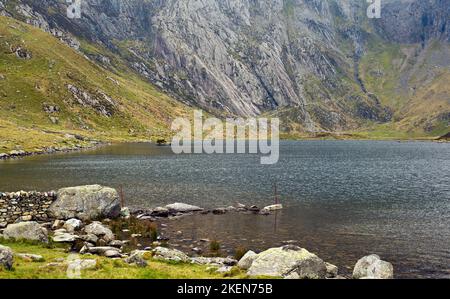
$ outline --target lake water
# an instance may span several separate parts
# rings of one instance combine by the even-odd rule
[[[273,204],[272,184],[277,182],[279,195],[286,209],[271,216],[244,215],[233,213],[221,216],[198,215],[173,221],[166,230],[169,235],[181,229],[185,240],[207,238],[221,240],[225,251],[241,245],[256,251],[283,244],[291,240],[335,264],[348,274],[358,259],[367,254],[375,253],[394,264],[396,276],[400,278],[419,277],[450,278],[450,144],[426,142],[346,141],[287,141],[281,143],[280,163],[271,166],[261,165],[259,155],[174,155],[169,147],[158,147],[147,144],[121,144],[78,153],[28,157],[23,160],[0,161],[0,191],[34,190],[47,191],[62,187],[97,183],[123,189],[127,206],[149,208],[176,202],[184,202],[208,208],[231,205],[238,202],[261,206]]]

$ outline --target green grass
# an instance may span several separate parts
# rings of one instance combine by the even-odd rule
[[[149,258],[147,268],[140,268],[127,264],[121,260],[113,260],[98,256],[78,255],[73,255],[72,258],[89,259],[97,259],[97,266],[95,269],[82,271],[81,278],[86,279],[210,279],[233,278],[247,278],[245,273],[235,268],[228,274],[223,274],[215,273],[206,266],[195,265],[191,264],[157,261]],[[67,266],[63,263],[59,262],[58,259],[62,259],[66,260],[69,255],[67,248],[62,247],[46,246],[31,243],[21,242],[10,242],[2,240],[1,244],[9,247],[16,253],[38,254],[44,257],[44,261],[40,262],[32,262],[16,257],[14,261],[13,269],[9,271],[0,267],[0,279],[67,279]]]
[[[369,40],[366,55],[361,59],[360,70],[361,76],[368,90],[377,95],[383,105],[390,107],[394,112],[394,118],[392,122],[387,124],[375,125],[370,124],[361,130],[369,138],[389,138],[393,137],[403,139],[423,139],[432,138],[446,134],[449,130],[448,121],[441,120],[440,116],[450,112],[450,104],[449,100],[450,90],[448,83],[450,79],[450,71],[446,68],[436,68],[432,57],[441,50],[442,45],[436,42],[432,43],[424,49],[417,45],[408,45],[388,44],[379,39],[373,38]]]

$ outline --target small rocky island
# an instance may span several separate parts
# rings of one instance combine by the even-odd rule
[[[98,185],[62,188],[56,192],[26,192],[0,193],[0,243],[23,242],[45,246],[52,244],[65,244],[65,253],[73,257],[46,264],[50,267],[56,265],[67,270],[67,273],[75,273],[87,270],[96,271],[99,258],[122,262],[132,267],[146,269],[151,261],[159,261],[205,267],[208,272],[231,277],[237,273],[243,277],[299,279],[340,279],[351,278],[341,276],[336,266],[326,262],[306,249],[291,245],[274,248],[258,253],[249,250],[233,257],[216,255],[198,256],[189,256],[185,253],[176,249],[167,247],[166,239],[158,233],[158,222],[160,218],[177,217],[186,217],[194,213],[205,213],[222,214],[230,211],[266,215],[283,208],[278,204],[259,209],[258,207],[239,204],[235,207],[220,208],[209,210],[182,203],[177,203],[149,210],[131,210],[122,206],[119,194],[115,189]],[[352,278],[357,279],[390,279],[394,277],[392,264],[382,260],[376,254],[361,258],[355,265]],[[13,270],[15,259],[45,263],[43,257],[34,252],[16,253],[9,247],[0,245],[0,272]],[[144,248],[132,240],[146,238],[151,241],[150,246]]]

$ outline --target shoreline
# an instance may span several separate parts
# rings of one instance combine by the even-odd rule
[[[219,217],[226,214],[235,217],[233,213],[261,217],[275,215],[285,207],[278,205],[274,205],[261,208],[237,203],[233,206],[206,209],[182,203],[176,203],[150,209],[137,209],[121,208],[118,217],[103,217],[102,220],[96,217],[88,220],[82,220],[75,215],[65,216],[61,219],[55,215],[39,219],[29,215],[31,211],[27,210],[27,215],[18,219],[9,219],[7,223],[0,225],[0,241],[4,241],[2,234],[7,227],[18,224],[36,222],[48,231],[49,238],[53,238],[53,242],[72,245],[69,252],[83,255],[87,253],[93,257],[98,256],[125,259],[130,258],[134,252],[154,253],[155,249],[160,247],[169,248],[173,254],[187,256],[186,261],[208,266],[218,259],[235,259],[234,265],[225,265],[221,264],[219,268],[223,267],[228,271],[237,264],[243,253],[254,250],[261,253],[271,250],[281,250],[281,255],[284,249],[295,252],[303,250],[318,250],[313,246],[309,248],[303,248],[301,242],[293,239],[275,243],[268,243],[263,247],[251,245],[247,247],[231,247],[234,237],[229,235],[216,240],[214,234],[206,236],[200,235],[195,237],[189,233],[189,227],[182,227],[182,233],[174,232],[181,228],[175,224],[171,226],[171,221],[175,221],[183,218],[197,216]],[[28,192],[22,191],[6,193],[0,193],[0,209],[5,209],[5,201],[11,200],[28,207],[29,202],[23,198],[40,196],[49,201],[46,205],[53,206],[66,189],[75,190],[93,186],[81,186],[42,193],[32,191]],[[100,223],[95,221],[100,221],[103,226],[116,236],[105,241],[99,241],[102,237],[95,238],[89,235],[89,231],[84,232],[83,228],[95,223]],[[351,278],[351,270],[356,260],[341,262],[342,257],[334,259],[325,253],[326,258],[341,269],[338,278]],[[50,209],[41,205],[40,211],[46,214]],[[120,206],[120,199],[117,193],[116,205]],[[73,230],[69,227],[75,223],[78,228]],[[97,191],[99,187],[105,189],[113,190],[107,187],[94,186]],[[100,235],[106,230],[101,229]],[[356,259],[362,255],[357,254]]]
[[[0,153],[0,161],[19,159],[33,156],[37,156],[69,153],[80,152],[117,144],[131,144],[135,143],[142,144],[157,144],[150,140],[148,141],[137,140],[135,141],[89,141],[92,143],[88,145],[78,145],[74,147],[54,147],[45,149],[41,151],[35,151],[13,150],[7,153]],[[397,142],[401,143],[414,142],[426,142],[441,143],[445,144],[450,143],[450,139],[438,137],[407,139],[394,138],[390,139],[384,138],[380,139],[360,138],[323,138],[317,137],[319,138],[310,137],[312,138],[281,138],[280,141],[299,141],[297,142],[306,141],[362,141],[385,142]],[[168,144],[163,146],[169,146]]]
[[[76,218],[66,219],[51,218],[37,222],[32,219],[16,222],[0,229],[0,245],[0,250],[10,250],[8,246],[22,248],[23,252],[13,253],[14,257],[35,263],[43,263],[47,260],[40,254],[41,250],[28,250],[43,243],[44,249],[51,239],[52,243],[67,246],[65,252],[71,255],[78,254],[80,258],[75,260],[78,264],[86,259],[98,266],[99,259],[103,262],[107,260],[120,261],[132,267],[145,268],[151,263],[160,262],[189,267],[199,267],[207,273],[203,278],[207,278],[211,275],[221,275],[217,278],[247,278],[322,279],[348,279],[375,278],[390,279],[394,278],[393,267],[390,263],[382,261],[377,255],[366,256],[356,262],[353,274],[339,272],[338,267],[323,260],[314,253],[287,241],[284,245],[255,252],[250,249],[237,249],[233,254],[222,252],[219,241],[206,239],[197,241],[209,246],[208,251],[196,250],[192,239],[192,251],[181,250],[169,243],[159,229],[163,225],[159,220],[171,217],[188,217],[196,213],[221,215],[224,209],[207,210],[181,203],[175,203],[162,208],[153,208],[154,219],[142,217],[138,218],[126,208],[122,208],[119,218],[98,220],[80,220]],[[363,274],[358,274],[361,261],[381,262],[386,266],[372,277],[366,275],[365,269],[362,270]],[[233,209],[227,208],[231,211],[262,215],[260,211],[268,208],[260,209],[239,204]],[[47,267],[71,267],[74,258],[67,257],[48,264]],[[54,253],[53,247],[48,247],[47,254]],[[275,265],[273,269],[267,270],[267,263]],[[163,208],[169,212],[162,215]],[[5,196],[10,196],[19,193],[9,193]],[[282,207],[273,207],[275,212]],[[97,271],[98,267],[87,268]],[[142,239],[148,239],[146,246]],[[26,233],[21,232],[26,227]],[[152,226],[156,223],[158,228]]]
[[[0,153],[0,161],[12,160],[16,159],[20,159],[33,156],[38,156],[59,154],[63,154],[77,152],[81,152],[86,150],[90,150],[110,145],[114,144],[110,142],[104,142],[98,141],[92,142],[91,140],[91,144],[87,145],[80,145],[73,147],[60,147],[48,148],[41,151],[34,151],[14,150],[7,153]]]

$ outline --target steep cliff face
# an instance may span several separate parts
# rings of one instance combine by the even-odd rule
[[[368,122],[386,123],[396,117],[400,108],[385,100],[387,95],[374,88],[370,78],[360,72],[368,69],[363,57],[372,54],[371,44],[378,43],[388,48],[393,44],[419,44],[419,53],[433,40],[446,47],[449,41],[449,0],[383,0],[382,19],[369,20],[366,15],[367,3],[356,0],[266,0],[262,1],[242,0],[123,0],[83,0],[81,20],[70,20],[64,16],[65,4],[58,0],[30,1],[1,1],[4,13],[23,19],[48,31],[53,30],[76,46],[73,36],[99,43],[118,54],[137,72],[167,92],[174,95],[181,101],[201,107],[219,115],[251,116],[266,113],[281,116],[286,130],[321,131],[336,131],[357,129]],[[108,62],[108,57],[96,57],[100,63]],[[446,62],[435,60],[436,65],[447,67]],[[409,88],[409,82],[403,82],[403,87]],[[401,73],[395,80],[400,81]]]
[[[449,22],[450,16],[450,0],[424,0],[420,1],[410,0],[386,0],[383,9],[383,15],[378,24],[377,28],[380,35],[387,39],[402,43],[426,43],[429,39],[437,38],[449,42],[450,40],[450,26]]]

